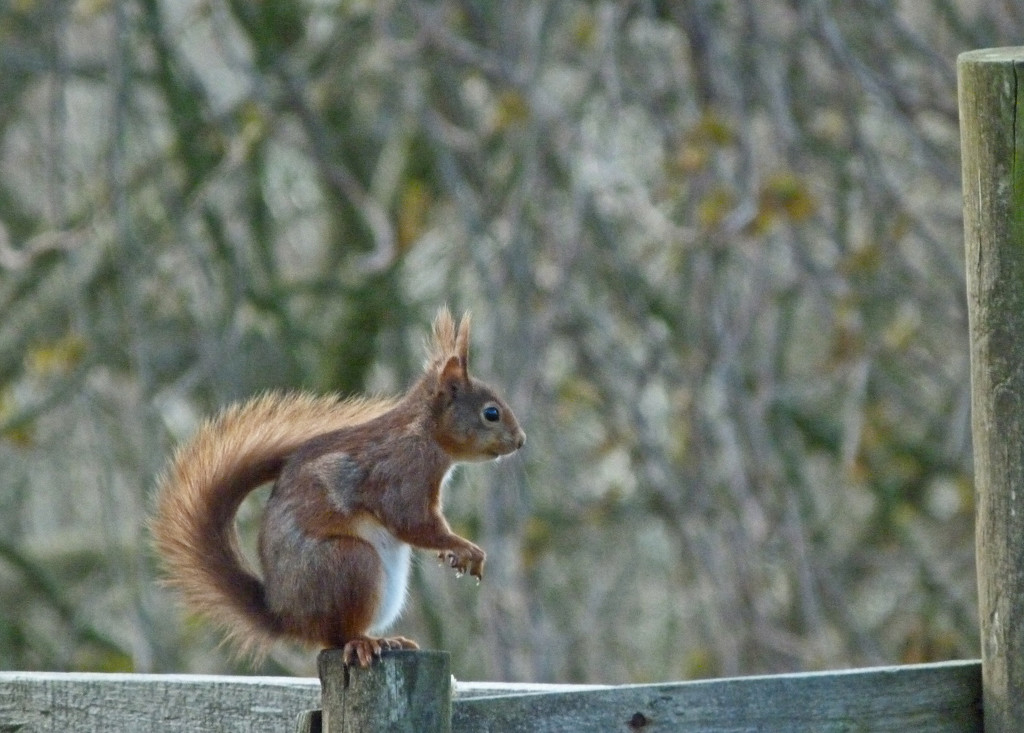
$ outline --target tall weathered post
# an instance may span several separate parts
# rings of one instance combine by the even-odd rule
[[[976,513],[976,545],[983,672],[984,725],[986,732],[1017,731],[1024,720],[1024,463],[1024,51],[1023,47],[982,50],[961,54],[958,64],[967,289],[970,335],[972,395],[972,425],[977,498]]]

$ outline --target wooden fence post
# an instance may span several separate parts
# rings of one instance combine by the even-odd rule
[[[440,651],[402,651],[386,652],[368,668],[345,667],[340,649],[330,649],[320,652],[318,666],[322,689],[322,733],[371,733],[378,731],[401,733],[451,733],[451,682],[449,653]]]
[[[971,354],[972,422],[976,491],[976,545],[981,634],[984,725],[986,732],[1018,731],[1024,718],[1024,425],[1024,47],[972,51],[958,56],[958,72],[967,286]]]

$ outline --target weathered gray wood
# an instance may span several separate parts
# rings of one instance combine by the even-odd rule
[[[1018,731],[1024,718],[1024,427],[1024,48],[973,51],[959,56],[958,71],[963,181],[966,269],[971,357],[973,442],[976,490],[976,542],[982,648],[985,719],[986,731]]]
[[[894,730],[904,733],[916,731],[980,731],[981,664],[975,661],[826,673],[759,677],[615,688],[460,682],[453,705],[455,732],[629,730],[628,723],[650,730],[706,731],[851,731]],[[241,677],[35,673],[0,673],[0,731],[36,732],[149,730],[170,731],[294,731],[298,716],[321,704],[321,684],[315,679]],[[501,694],[476,697],[488,688]]]
[[[504,682],[471,682],[455,680],[453,697],[456,701],[476,697],[484,697],[507,696],[522,694],[573,692],[611,689],[611,685],[583,684]]]
[[[526,694],[571,692],[610,689],[608,685],[580,684],[539,683],[471,682],[458,681],[453,678],[453,705],[458,705],[459,701],[479,697],[511,696]],[[299,716],[296,727],[296,733],[322,733],[321,710],[307,711]]]
[[[816,733],[886,731],[934,733],[981,731],[981,671],[979,662],[960,662],[837,672],[740,678],[681,683],[620,687],[594,691],[472,698],[454,702],[452,730],[456,733],[523,733],[645,730],[712,733],[751,731],[779,731]]]
[[[306,711],[302,713],[297,717],[296,726],[296,733],[323,733],[322,722],[322,711],[318,709],[316,710]]]
[[[293,731],[297,714],[320,705],[320,683],[315,679],[178,675],[42,673],[36,672],[0,672],[0,731],[16,731],[20,733],[67,732],[157,731],[171,733],[203,731],[247,732],[266,731]]]
[[[371,733],[375,731],[402,733],[449,733],[451,729],[451,704],[452,698],[449,653],[440,651],[398,651],[386,652],[368,668],[345,666],[341,649],[331,649],[320,652],[318,666],[323,692],[322,704],[324,733]]]

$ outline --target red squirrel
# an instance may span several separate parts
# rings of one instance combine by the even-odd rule
[[[434,551],[460,575],[483,576],[486,553],[477,545],[453,533],[441,510],[441,489],[454,463],[491,460],[517,451],[526,438],[509,406],[489,386],[471,377],[468,370],[469,313],[457,325],[446,307],[434,320],[432,345],[424,373],[399,399],[344,399],[272,393],[229,408],[201,426],[194,438],[177,450],[160,480],[151,531],[171,585],[178,589],[190,607],[220,624],[242,653],[262,654],[279,638],[344,650],[345,663],[366,666],[384,649],[416,649],[416,642],[401,636],[381,637],[399,615],[405,602],[411,546]],[[260,577],[250,570],[239,552],[234,520],[239,505],[250,492],[273,479],[274,485],[265,507],[259,538]]]

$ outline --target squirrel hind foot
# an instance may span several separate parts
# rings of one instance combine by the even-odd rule
[[[414,650],[419,649],[419,645],[414,641],[403,636],[385,637],[358,636],[346,642],[343,647],[343,661],[346,666],[352,666],[357,664],[361,667],[366,668],[372,664],[374,658],[378,658],[383,651],[396,650]]]

